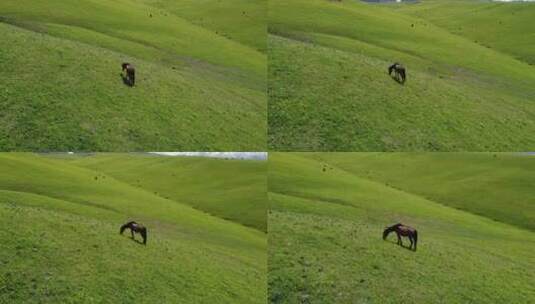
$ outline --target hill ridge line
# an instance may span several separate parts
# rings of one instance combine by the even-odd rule
[[[68,163],[62,165],[64,166],[79,170],[80,172],[84,172],[103,175],[117,183],[127,188],[147,194],[151,196],[154,196],[171,204],[175,204],[182,208],[189,210],[195,215],[213,219],[213,220],[218,221],[226,225],[238,227],[245,230],[249,233],[257,234],[259,230],[224,219],[194,208],[188,205],[169,199],[163,198],[143,188],[137,188],[102,172]],[[54,164],[54,160],[44,158],[38,155],[32,154],[32,155],[36,156],[35,159],[53,170],[58,170],[56,164]],[[27,193],[64,201],[66,200],[64,198],[46,195],[30,192],[19,192],[22,193]],[[27,164],[33,165],[31,161],[27,158],[21,159],[16,157],[16,160]],[[71,203],[87,206],[94,206],[92,205],[67,201]],[[4,155],[0,157],[9,158],[9,155]],[[6,191],[13,191],[8,189],[2,189]]]
[[[70,163],[68,164],[77,168],[84,169],[88,170],[92,172],[98,173],[112,179],[117,182],[130,188],[135,189],[139,191],[142,191],[151,195],[170,202],[195,211],[199,213],[208,217],[223,221],[230,224],[235,225],[256,231],[264,233],[264,231],[248,226],[242,224],[234,221],[223,218],[200,209],[195,208],[187,204],[177,201],[173,199],[164,197],[159,194],[155,194],[149,190],[139,187],[137,187],[125,181],[116,178],[106,173],[101,171],[97,171],[94,169],[90,169],[86,167]]]
[[[478,71],[468,67],[449,64],[450,63],[437,62],[410,51],[371,43],[365,40],[362,40],[352,37],[321,32],[312,32],[294,31],[286,33],[268,33],[278,39],[284,39],[289,40],[294,43],[306,44],[318,48],[322,48],[333,52],[337,52],[349,56],[363,58],[367,60],[372,60],[378,62],[382,62],[386,64],[390,64],[386,59],[361,52],[355,52],[344,49],[333,47],[327,44],[320,42],[311,42],[298,38],[292,37],[291,33],[301,33],[307,35],[315,35],[331,37],[337,39],[346,39],[354,43],[360,43],[368,47],[381,49],[385,51],[398,53],[406,57],[423,62],[428,66],[432,66],[449,70],[454,70],[463,69],[470,73],[479,73],[479,79],[472,79],[472,81],[477,81],[478,84],[488,87],[497,85],[491,81],[495,78],[495,75],[486,71]],[[457,85],[466,81],[455,74],[447,77],[442,78],[431,72],[425,69],[413,68],[414,72],[427,76],[450,85]],[[526,86],[526,83],[520,83],[512,78],[506,78],[507,83],[500,83],[499,86],[506,86],[506,84],[516,83],[519,85]],[[497,52],[499,54],[509,58],[508,55]],[[524,62],[516,60],[522,65]]]
[[[171,15],[184,21],[191,25],[196,27],[201,28],[214,34],[214,33],[211,29],[205,27],[194,23],[187,19],[182,17],[171,11],[170,11],[166,8],[156,6],[153,4],[143,4],[144,6],[151,7],[151,8],[164,11]],[[218,36],[234,42],[245,47],[255,51],[261,54],[266,55],[265,53],[261,52],[255,48],[248,45],[242,43],[236,40],[231,39],[217,33],[215,33]]]
[[[136,60],[148,62],[159,65],[163,67],[168,67],[161,62],[145,59],[109,48],[103,46],[90,43],[81,40],[71,39],[64,36],[53,35],[46,31],[41,31],[33,29],[29,26],[25,26],[25,23],[32,23],[40,25],[47,25],[47,24],[71,28],[84,30],[127,42],[135,44],[139,46],[155,50],[164,54],[170,57],[182,58],[187,60],[179,60],[175,63],[190,67],[188,60],[200,62],[203,64],[212,65],[216,67],[241,71],[247,74],[255,73],[250,70],[246,70],[240,67],[223,65],[207,61],[203,59],[175,54],[145,41],[133,39],[108,32],[103,32],[96,29],[79,25],[53,22],[30,22],[26,21],[20,22],[6,22],[5,18],[4,20],[0,20],[0,23],[8,25],[34,33],[40,34],[65,41],[108,51],[127,57],[135,58]],[[247,46],[225,37],[214,34],[219,37],[223,38],[232,43],[248,48],[250,47]],[[251,50],[256,52],[260,56],[265,56],[263,53],[251,48]],[[211,70],[214,72],[222,75],[223,73]],[[200,27],[202,30],[207,31],[204,27]]]
[[[43,35],[53,39],[56,39],[67,42],[80,45],[102,50],[120,55],[126,57],[130,57],[140,61],[149,62],[156,65],[162,65],[161,62],[155,61],[151,61],[141,58],[124,53],[117,50],[107,48],[102,46],[96,45],[79,40],[71,39],[65,37],[53,35],[47,32],[43,32],[31,29],[31,28],[19,23],[4,22],[0,20],[0,24],[4,24],[10,26],[26,31],[37,34]],[[113,36],[106,33],[100,32],[93,29],[88,28],[74,25],[68,25],[60,23],[50,22],[40,23],[38,24],[47,24],[63,26],[82,29],[116,39],[123,40],[145,47],[159,51],[163,51],[162,50],[151,45],[138,43],[137,41],[124,39]]]
[[[257,229],[246,225],[211,214],[201,209],[198,209],[170,198],[163,197],[160,195],[143,188],[135,186],[125,181],[118,179],[113,176],[101,171],[97,171],[97,170],[86,167],[80,165],[69,163],[69,165],[83,170],[88,170],[88,171],[100,174],[112,179],[117,182],[130,188],[140,191],[144,192],[152,196],[155,196],[163,200],[176,204],[180,205],[182,207],[190,209],[195,211],[205,216],[219,220],[235,225],[256,231],[264,232]]]
[[[331,33],[318,32],[314,32],[292,31],[294,33],[301,33],[306,34],[328,36],[336,38],[346,39],[360,43],[364,44],[371,47],[383,49],[389,51],[401,53],[405,56],[412,57],[424,61],[429,62],[429,59],[421,56],[417,54],[408,52],[405,50],[401,50],[371,43],[365,40],[361,40],[353,37],[344,36]],[[279,32],[280,33],[268,33],[271,35],[281,38],[291,40],[295,42],[303,43],[315,46],[326,48],[332,50],[336,52],[340,52],[351,55],[364,56],[362,57],[372,58],[372,59],[386,62],[387,61],[379,57],[371,56],[358,52],[353,52],[346,50],[334,47],[318,42],[311,43],[307,41],[298,39],[291,36],[291,34],[285,35]],[[417,70],[422,73],[427,73],[422,70]]]
[[[355,175],[351,174],[354,177],[378,186],[409,196],[415,197],[422,201],[428,202],[435,205],[434,207],[444,208],[454,213],[468,215],[474,219],[485,222],[497,222],[502,225],[506,226],[510,229],[515,229],[523,232],[524,233],[533,233],[533,232],[525,228],[510,224],[505,222],[499,221],[461,209],[457,209],[426,198],[416,194],[387,186],[384,184]],[[337,205],[343,207],[347,207],[359,210],[367,210],[356,205],[340,203],[335,200],[324,199],[322,196],[307,196],[299,193],[283,192],[270,190],[269,193],[270,193],[287,197],[293,197],[305,200],[315,201],[320,203]],[[298,214],[300,213],[291,211],[293,213]],[[348,171],[342,170],[340,170],[346,172]],[[279,212],[278,210],[274,210]]]
[[[335,204],[341,206],[353,208],[358,209],[363,209],[359,207],[351,204],[347,204],[337,199],[328,199],[320,196],[316,196],[310,195],[308,196],[302,193],[288,192],[283,192],[275,190],[270,190],[269,193],[271,193],[284,196],[291,197],[302,198],[300,199],[310,200],[327,203],[328,204]]]
[[[485,216],[473,213],[467,210],[455,208],[430,199],[416,193],[414,193],[401,189],[396,188],[378,181],[366,178],[341,168],[339,166],[326,162],[328,161],[318,160],[315,158],[311,158],[318,162],[323,162],[331,166],[336,168],[341,171],[358,179],[364,180],[370,183],[384,187],[397,192],[403,193],[407,195],[416,197],[422,200],[429,202],[456,212],[466,213],[479,218],[482,218],[489,221],[498,222],[498,223],[528,232],[532,232],[531,230],[515,225],[505,222],[498,220],[493,219]]]
[[[207,212],[202,209],[196,208],[194,206],[176,201],[173,199],[165,197],[160,195],[160,193],[155,194],[145,189],[136,187],[136,186],[126,181],[116,179],[115,177],[111,176],[111,178],[124,184],[128,185],[133,188],[137,189],[141,189],[149,193],[162,199],[170,201],[191,208],[209,216],[217,218],[240,226],[259,231],[259,232],[266,233],[266,231],[242,224],[242,223],[227,219]],[[94,172],[98,172],[102,173],[104,172],[96,171]],[[110,176],[111,175],[105,174],[106,176]]]
[[[504,57],[521,65],[525,68],[532,68],[532,66],[525,62],[516,58],[510,54],[492,48],[488,48],[471,40],[467,37],[452,33],[443,27],[435,24],[428,20],[416,15],[410,15],[405,12],[393,12],[384,8],[380,10],[380,16],[385,16],[400,17],[408,23],[414,23],[419,22],[428,24],[440,33],[454,38],[476,47],[481,52],[488,51],[500,57]],[[366,40],[363,40],[349,36],[343,36],[323,31],[317,31],[309,33],[315,33],[335,36],[350,39],[368,44],[377,47],[393,51],[401,52],[407,55],[413,56],[429,61],[441,64],[440,62],[435,62],[435,59],[424,57],[406,50],[395,48],[381,44],[376,44]],[[334,10],[341,10],[356,15],[363,15],[370,18],[378,19],[377,14],[365,13],[363,14],[357,11],[361,4],[351,4],[351,6],[339,6],[331,5]],[[512,78],[507,78],[508,80],[521,82],[524,85],[529,85],[527,81],[516,76]],[[493,76],[495,75],[484,70],[483,71],[479,71],[467,66],[462,66],[463,68],[478,72],[483,72],[488,75]],[[268,33],[273,33],[270,29],[268,23]],[[326,46],[327,48],[338,50],[340,49]],[[295,41],[301,41],[296,39],[291,39]]]
[[[307,31],[286,31],[288,32],[270,31],[268,28],[268,35],[272,35],[281,38],[309,45],[322,47],[331,50],[351,55],[357,55],[375,59],[377,60],[386,61],[382,58],[357,52],[353,52],[335,47],[319,42],[310,42],[305,40],[292,37],[292,33],[299,33],[313,35],[321,35],[333,37],[333,38],[346,39],[367,45],[371,47],[379,48],[387,51],[400,53],[406,56],[410,57],[440,66],[445,66],[451,68],[461,68],[466,69],[472,72],[483,73],[488,76],[495,77],[495,75],[486,71],[479,71],[469,67],[448,64],[434,61],[433,59],[425,57],[412,51],[374,43],[370,41],[360,39],[359,38],[320,31],[311,32]],[[442,27],[432,24],[435,27],[442,30],[446,33],[457,38],[465,41],[465,42],[476,46],[483,51],[489,51],[500,57],[504,57],[526,67],[530,68],[533,67],[523,60],[520,60],[509,54],[493,48],[488,48],[478,43],[472,41],[466,37],[455,34],[448,31]],[[509,81],[519,81],[516,79],[506,78]],[[429,74],[424,70],[418,70],[422,73]],[[427,22],[426,18],[422,20]],[[525,85],[528,83],[520,83]],[[458,81],[456,79],[451,80]]]
[[[494,48],[487,47],[475,42],[469,38],[459,34],[452,32],[446,28],[442,26],[438,25],[431,20],[420,17],[416,15],[410,15],[406,12],[397,12],[407,17],[412,17],[417,18],[430,24],[435,27],[440,29],[447,33],[460,39],[466,40],[466,41],[492,51],[496,53],[500,54],[518,62],[528,66],[529,67],[533,67],[529,63],[524,61],[517,58],[511,54]],[[473,12],[486,10],[491,9],[495,9],[499,4],[498,4],[493,7],[484,7],[478,8],[474,7],[469,11],[464,14],[468,15]]]
[[[193,27],[197,28],[216,36],[224,39],[233,43],[241,46],[250,50],[254,51],[259,54],[264,54],[253,48],[240,42],[215,33],[211,30],[205,27],[193,23],[187,19],[180,16],[172,12],[165,8],[154,6],[153,4],[137,3],[135,4],[141,7],[152,8],[152,9],[164,11],[173,17],[182,21]]]
[[[115,209],[110,207],[110,208],[103,206],[99,204],[87,204],[79,203],[55,197],[37,193],[31,192],[19,191],[1,188],[0,187],[0,192],[18,194],[29,195],[39,197],[47,198],[47,199],[60,201],[75,206],[81,206],[93,208],[120,215],[124,215]],[[55,208],[49,208],[46,206],[41,207],[49,210],[66,213],[73,214],[73,213],[61,209]],[[36,206],[35,205],[21,203],[25,206],[30,207],[38,207]],[[8,204],[8,202],[6,203],[0,202],[0,204]]]

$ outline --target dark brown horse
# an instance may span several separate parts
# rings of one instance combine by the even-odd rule
[[[131,231],[132,239],[134,239],[134,233],[140,233],[143,239],[143,244],[146,245],[147,235],[147,229],[143,225],[139,224],[134,221],[131,221],[121,226],[120,230],[120,234],[122,235],[125,229],[129,228]]]
[[[410,243],[409,249],[414,249],[412,250],[416,251],[418,236],[417,230],[411,227],[399,223],[389,227],[386,227],[383,233],[383,239],[385,240],[390,233],[392,232],[396,232],[398,240],[397,244],[403,246],[401,236],[408,237],[410,241],[411,245]]]
[[[126,70],[126,76],[123,75],[123,80],[131,86],[134,86],[135,84],[135,70],[134,66],[129,63],[122,63],[122,70],[123,74],[124,74]]]
[[[406,70],[404,66],[397,62],[390,66],[389,65],[388,72],[390,76],[394,71],[394,79],[400,83],[404,83],[406,79]]]

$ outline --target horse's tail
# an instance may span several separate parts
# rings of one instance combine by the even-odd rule
[[[416,229],[414,232],[414,251],[416,251],[417,244],[418,238],[418,234]]]
[[[145,226],[140,232],[143,239],[143,244],[146,245],[147,237],[147,230]]]
[[[121,226],[120,230],[120,234],[123,234],[124,230],[129,227],[133,224],[135,224],[135,221],[130,221],[132,222],[129,222]]]

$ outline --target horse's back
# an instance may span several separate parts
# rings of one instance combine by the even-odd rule
[[[412,233],[416,231],[415,229],[409,226],[404,225],[400,225],[398,228],[403,231],[410,232]]]

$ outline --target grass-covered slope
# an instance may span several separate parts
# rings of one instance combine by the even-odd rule
[[[531,65],[535,65],[535,45],[534,41],[535,25],[532,21],[535,17],[534,3],[520,2],[514,2],[507,5],[490,1],[471,1],[467,0],[455,1],[427,0],[421,5],[409,5],[396,7],[440,26],[455,34],[466,37],[481,45],[497,49]]]
[[[237,41],[254,48],[262,52],[266,51],[266,40],[259,37],[266,37],[267,0],[234,0],[230,1],[208,0],[201,1],[189,0],[178,1],[168,0],[151,0],[150,3],[154,6],[164,9],[195,24],[211,30],[229,39]],[[137,0],[143,2],[147,2],[147,0]]]
[[[433,201],[526,229],[535,231],[535,190],[533,186],[533,179],[535,175],[535,157],[529,154],[501,153],[393,153],[330,153],[326,160],[331,166],[336,166],[363,178],[373,180],[398,189],[419,195]],[[323,161],[322,153],[311,156],[318,160]]]
[[[150,303],[161,301],[173,303],[211,303],[215,301],[227,303],[261,303],[265,300],[266,246],[265,234],[253,229],[203,213],[177,201],[166,199],[146,190],[132,186],[100,171],[87,169],[66,161],[27,154],[2,154],[0,160],[3,169],[0,175],[0,212],[2,219],[0,232],[4,242],[0,260],[3,266],[0,271],[0,303],[23,303],[115,303],[135,301]],[[147,247],[118,234],[120,225],[131,219],[144,223],[149,229]],[[233,208],[232,202],[227,202],[227,208]]]
[[[267,199],[265,191],[267,180],[265,173],[267,169],[267,162],[252,160],[225,160],[202,157],[196,158],[132,154],[128,155],[105,154],[88,157],[72,157],[72,163],[102,172],[130,185],[141,188],[158,195],[196,208],[222,218],[231,220],[263,231],[266,231],[266,207],[265,203]]]
[[[0,5],[0,32],[5,42],[0,54],[2,64],[0,94],[5,124],[0,130],[0,143],[3,150],[74,150],[125,151],[154,149],[171,150],[259,150],[265,146],[265,55],[252,44],[223,36],[217,28],[239,24],[239,20],[222,20],[218,26],[211,28],[196,24],[148,1],[99,1],[74,2],[56,1],[37,3],[30,1],[3,1]],[[120,76],[120,63],[132,62],[137,68],[136,88],[125,86]],[[265,36],[248,34],[239,32],[249,40],[265,41]],[[251,24],[262,26],[263,19],[248,19]],[[234,0],[227,5],[239,9],[241,4]],[[248,8],[253,12],[262,6],[258,5]]]
[[[271,149],[286,150],[490,150],[531,150],[535,145],[529,134],[535,130],[535,108],[533,104],[535,76],[533,67],[513,54],[497,47],[489,47],[417,16],[416,12],[403,8],[409,6],[414,10],[425,2],[407,5],[377,5],[355,1],[294,0],[290,1],[273,1],[269,2],[268,43],[269,144]],[[401,86],[387,75],[387,66],[396,61],[404,63],[408,70],[408,82]],[[530,35],[512,35],[519,40],[535,41]],[[535,5],[526,5],[524,10],[535,11]]]
[[[535,240],[533,232],[464,211],[452,208],[416,194],[394,188],[386,184],[356,175],[344,164],[367,160],[346,153],[346,161],[342,164],[343,155],[321,154],[322,161],[311,155],[275,153],[269,156],[269,193],[270,203],[269,220],[268,291],[271,303],[492,303],[500,302],[530,303],[534,295],[530,282],[534,280]],[[399,221],[419,229],[418,251],[410,251],[396,245],[394,236],[382,241],[382,231],[385,226]],[[503,183],[487,186],[508,192],[516,179],[529,180],[512,175],[504,177]],[[534,207],[532,203],[522,212],[534,214]],[[521,158],[527,165],[532,159]],[[489,206],[496,203],[491,199],[487,199]],[[390,174],[403,173],[392,169]],[[473,161],[468,156],[466,162]],[[437,155],[436,163],[441,162]]]

